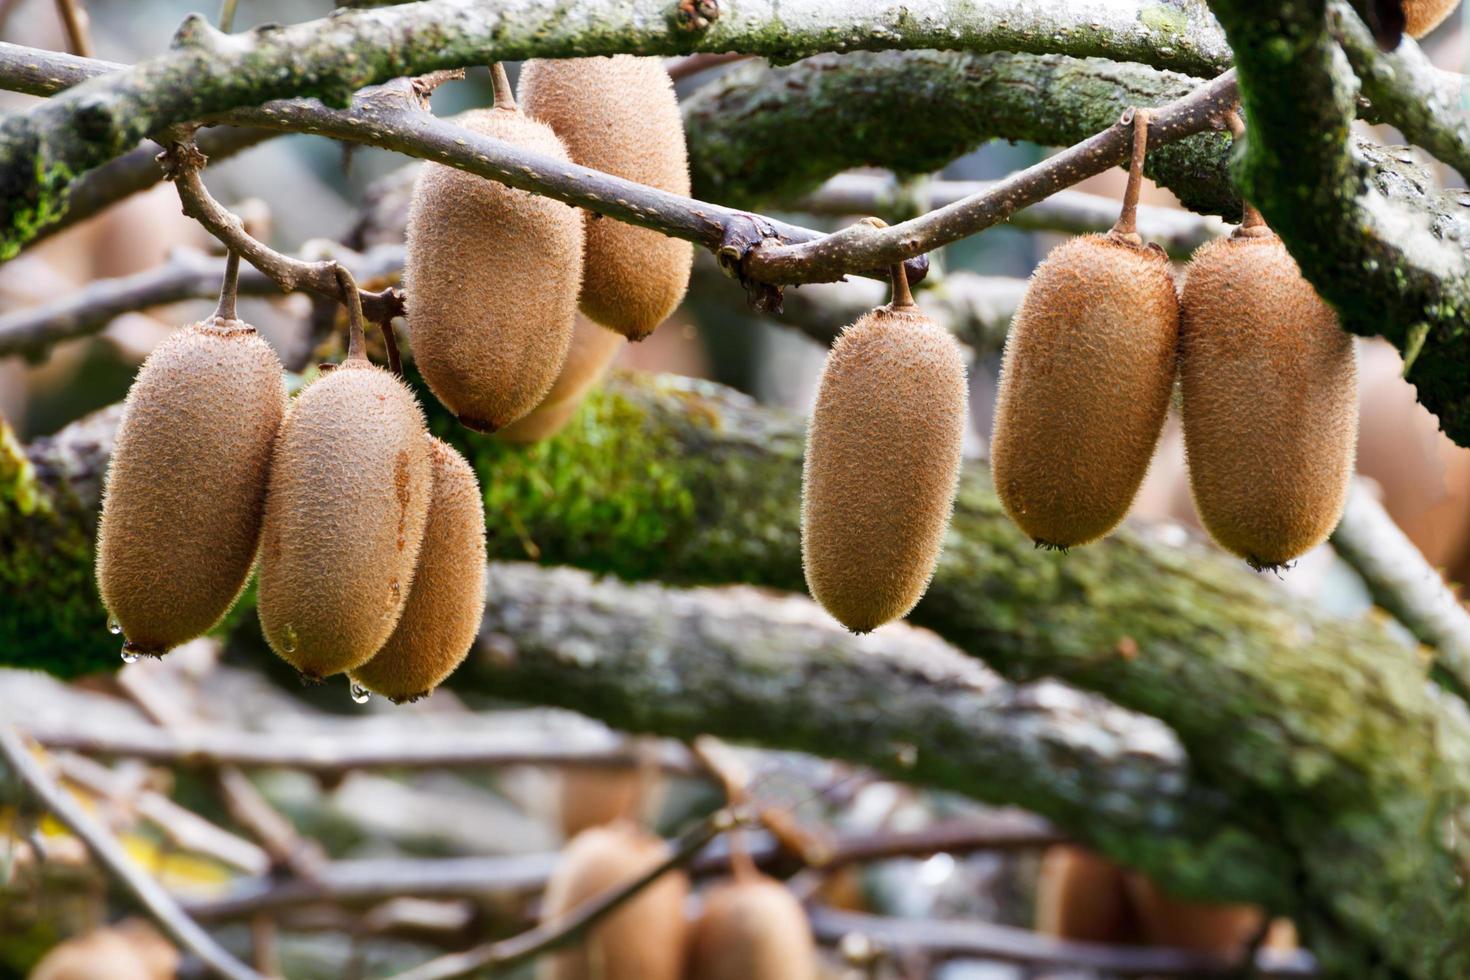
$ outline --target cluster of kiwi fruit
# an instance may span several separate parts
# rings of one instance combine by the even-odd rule
[[[1181,292],[1163,250],[1141,242],[1134,221],[1146,141],[1147,113],[1135,113],[1133,160],[1121,217],[1110,233],[1075,238],[1054,249],[1036,270],[1013,321],[1004,354],[991,448],[992,471],[997,492],[1010,517],[1041,547],[1064,549],[1098,540],[1120,524],[1147,472],[1178,377],[1191,491],[1202,523],[1216,541],[1258,570],[1282,566],[1326,539],[1341,516],[1352,472],[1357,420],[1355,350],[1333,311],[1315,292],[1281,242],[1248,204],[1243,224],[1230,236],[1199,247],[1187,266]]]
[[[232,255],[215,315],[175,333],[148,356],[128,394],[106,483],[97,547],[97,581],[114,630],[125,634],[124,659],[161,654],[214,628],[240,596],[259,557],[257,611],[265,637],[274,650],[310,680],[348,671],[359,701],[371,690],[399,703],[426,695],[454,670],[467,654],[483,613],[485,548],[480,488],[471,467],[456,450],[429,435],[416,397],[400,379],[366,359],[359,294],[348,276],[338,277],[351,314],[349,355],[288,401],[282,365],[263,339],[234,313],[238,258]]]
[[[415,395],[399,378],[367,361],[356,285],[343,283],[351,320],[349,355],[289,402],[280,361],[254,329],[234,316],[236,257],[232,256],[217,313],[175,334],[147,359],[130,391],[105,491],[96,573],[113,630],[125,633],[124,659],[162,653],[215,627],[238,598],[259,558],[258,612],[267,642],[308,679],[348,672],[360,701],[373,691],[396,701],[414,700],[435,688],[466,656],[482,615],[485,554],[482,499],[474,471],[454,448],[429,436]],[[693,258],[690,244],[617,222],[586,222],[577,209],[439,164],[422,169],[411,202],[405,274],[412,353],[429,389],[466,426],[519,444],[549,438],[565,424],[626,340],[646,337],[683,299]],[[619,57],[527,62],[521,76],[522,113],[501,66],[494,65],[495,106],[462,114],[459,124],[477,133],[684,195],[689,193],[687,150],[672,82],[657,58]]]
[[[731,844],[732,876],[702,891],[700,912],[690,921],[684,912],[691,889],[688,876],[681,870],[668,871],[592,928],[581,944],[542,959],[539,980],[815,980],[819,973],[817,953],[808,918],[800,902],[785,885],[757,870],[737,833]],[[665,861],[670,854],[667,842],[641,828],[634,816],[653,784],[646,766],[639,770],[598,773],[590,782],[585,774],[563,776],[562,827],[572,835],[547,886],[542,906],[542,922],[552,923],[607,891],[626,885]],[[579,819],[568,825],[567,814],[574,813]],[[584,820],[599,813],[602,819]]]
[[[569,205],[431,162],[418,175],[409,210],[405,269],[410,337],[417,367],[433,393],[467,427],[521,444],[548,438],[564,426],[625,341],[645,339],[678,305],[687,287],[692,261],[691,244],[614,220],[590,220]],[[690,192],[687,149],[673,84],[659,58],[623,56],[528,61],[521,70],[518,101],[501,66],[494,66],[495,105],[462,113],[455,122],[468,130],[557,159],[576,163],[685,196]]]

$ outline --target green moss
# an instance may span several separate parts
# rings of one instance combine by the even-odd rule
[[[1140,20],[1150,30],[1182,38],[1186,34],[1188,26],[1188,17],[1182,10],[1163,4],[1155,4],[1143,8],[1140,12]]]
[[[0,420],[0,666],[40,669],[64,678],[117,667],[119,643],[105,628],[106,616],[94,585],[92,522],[74,499],[50,491],[40,483],[13,431]]]
[[[0,238],[0,262],[13,258],[24,244],[36,236],[40,229],[60,219],[66,210],[70,187],[76,175],[70,168],[59,164],[48,169],[38,153],[34,161],[34,182],[25,192],[34,196],[34,203],[28,207],[20,207],[10,212],[11,227]]]

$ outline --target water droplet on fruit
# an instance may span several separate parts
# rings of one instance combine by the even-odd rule
[[[114,635],[119,635],[122,631],[122,627],[116,616],[109,615],[107,622],[107,628],[110,633]]]
[[[298,637],[294,628],[291,624],[287,624],[285,631],[285,636],[283,645],[283,649],[287,654],[296,652],[298,642]]]
[[[367,704],[372,694],[365,688],[355,682],[351,684],[350,691],[351,697],[354,702],[358,704]]]
[[[121,656],[121,660],[126,664],[134,664],[139,658],[138,654],[131,651],[126,646],[122,649]]]

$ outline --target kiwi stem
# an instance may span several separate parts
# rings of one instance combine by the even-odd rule
[[[402,368],[401,357],[391,320],[382,320],[379,324],[386,351],[389,370],[397,376],[402,377]]]
[[[236,304],[240,258],[238,253],[229,249],[218,303],[214,315],[216,319],[230,321],[237,320]]]
[[[1242,237],[1258,237],[1270,230],[1260,212],[1250,202],[1242,200],[1242,220],[1236,234]],[[1226,114],[1225,121],[1234,141],[1238,144],[1246,133],[1245,123],[1236,108]]]
[[[495,62],[490,67],[494,97],[494,108],[515,111],[517,107],[514,91],[502,62]]]
[[[363,313],[359,291],[356,283],[350,272],[343,266],[337,265],[335,271],[341,294],[341,299],[347,307],[349,315],[349,343],[346,360],[358,359],[367,361]]]
[[[906,269],[904,263],[897,263],[890,268],[890,274],[892,289],[892,296],[889,306],[894,309],[914,308],[915,304],[908,282]]]
[[[1137,239],[1136,215],[1147,148],[1150,113],[1145,109],[1132,109],[1133,137],[1132,150],[1126,187],[1120,215],[1112,230],[1113,235]]]

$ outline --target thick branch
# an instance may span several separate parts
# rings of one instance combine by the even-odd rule
[[[723,7],[713,0],[692,7],[705,16],[684,17],[666,0],[620,3],[486,5],[476,0],[428,0],[388,10],[343,12],[328,19],[225,36],[193,14],[176,33],[173,50],[106,80],[88,82],[0,125],[0,223],[5,257],[64,209],[65,189],[77,176],[131,149],[144,137],[188,121],[275,98],[315,95],[330,104],[345,105],[356,89],[397,77],[500,60],[614,53],[677,54],[699,51],[738,51],[789,60],[828,50],[893,47],[1049,51],[1161,61],[1199,70],[1217,69],[1225,56],[1212,21],[1194,4],[1110,4],[1104,11],[1080,11],[1061,0],[1019,8],[1007,3],[954,4],[931,0],[894,7],[835,5],[817,0]],[[1153,35],[1151,18],[1169,43],[1158,46]]]
[[[1354,145],[1350,134],[1357,86],[1345,58],[1328,30],[1325,0],[1214,0],[1214,5],[1235,46],[1249,131],[1237,171],[1244,189],[1288,247],[1308,280],[1337,308],[1347,329],[1364,335],[1381,334],[1406,354],[1407,376],[1417,385],[1419,401],[1438,416],[1444,431],[1459,443],[1470,444],[1470,308],[1470,269],[1460,240],[1447,240],[1424,216],[1390,199],[1395,190]]]

